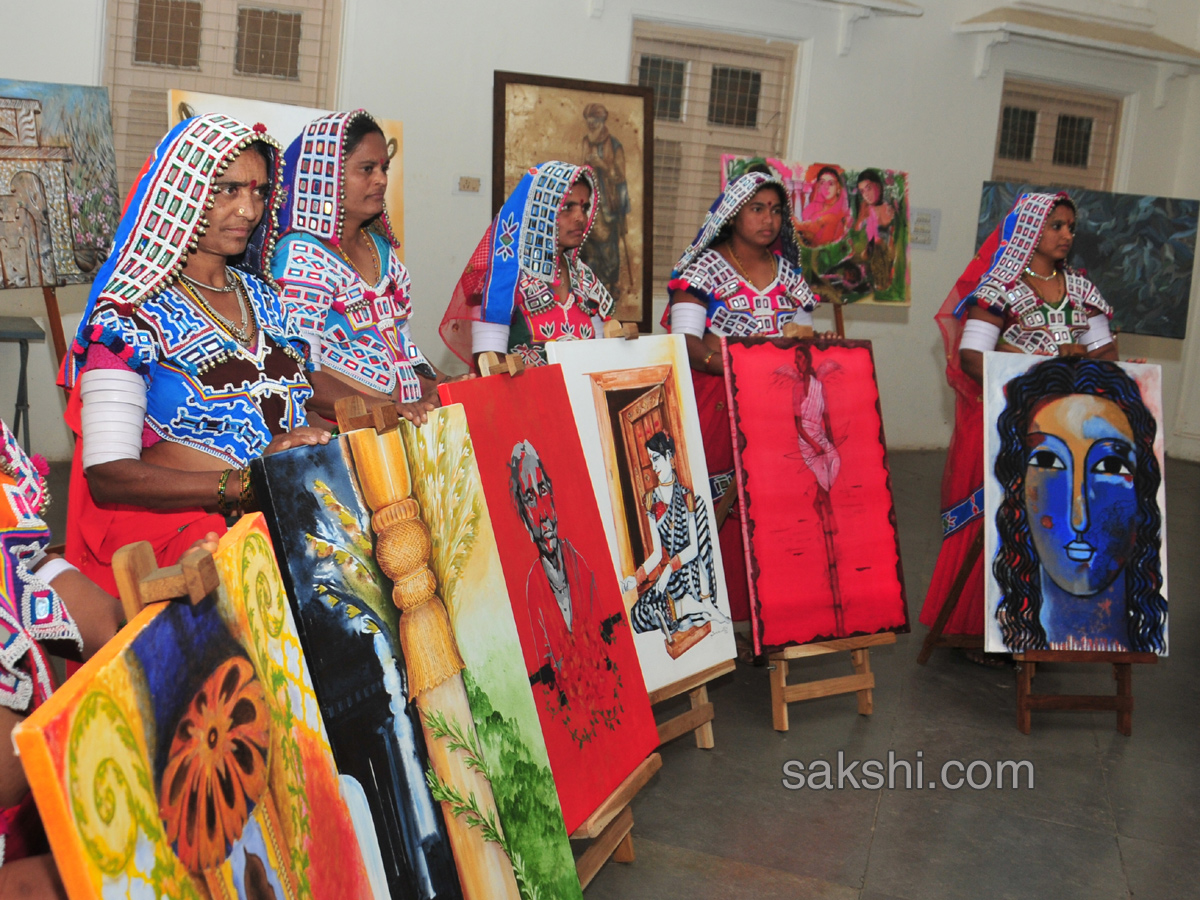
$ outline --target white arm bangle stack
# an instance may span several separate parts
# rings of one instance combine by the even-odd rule
[[[973,350],[981,352],[991,351],[996,348],[1001,331],[999,326],[979,319],[968,319],[964,326],[960,343],[960,350]]]
[[[60,575],[67,571],[78,571],[76,567],[63,558],[57,558],[49,561],[42,565],[35,573],[44,583],[49,584]]]
[[[508,351],[508,340],[510,329],[508,325],[475,320],[472,324],[472,353],[495,352],[506,355]]]
[[[686,302],[673,302],[670,308],[670,332],[680,334],[689,334],[702,339],[706,331],[707,318],[707,311],[705,307],[697,303]]]
[[[1113,342],[1109,321],[1107,316],[1100,314],[1089,317],[1088,322],[1088,330],[1080,337],[1079,342],[1089,352]]]
[[[147,403],[145,381],[133,371],[114,369],[91,369],[82,374],[79,381],[82,406],[83,468],[121,459],[140,459]]]

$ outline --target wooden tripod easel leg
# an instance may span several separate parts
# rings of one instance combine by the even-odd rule
[[[869,649],[852,650],[851,655],[852,665],[856,674],[871,676],[872,684],[874,680],[871,671]],[[858,713],[862,715],[871,715],[873,711],[873,688],[864,688],[857,692]]]
[[[896,634],[889,632],[875,634],[788,647],[770,654],[769,659],[773,727],[778,731],[786,732],[789,728],[788,704],[803,700],[848,693],[856,693],[859,714],[870,715],[873,711],[873,692],[875,677],[870,668],[869,647],[896,643]],[[789,660],[846,651],[850,653],[855,674],[795,684],[788,684]]]
[[[1150,652],[1033,650],[1012,655],[1019,666],[1017,674],[1017,726],[1022,733],[1029,734],[1031,730],[1031,713],[1035,710],[1078,711],[1111,711],[1116,713],[1116,728],[1124,736],[1131,736],[1133,703],[1132,686],[1132,664],[1154,664],[1158,662],[1157,654]],[[1038,663],[1052,662],[1086,663],[1112,665],[1114,678],[1117,686],[1115,695],[1071,695],[1033,694],[1031,684]]]
[[[630,804],[638,792],[662,766],[661,754],[652,753],[613,792],[569,837],[574,841],[591,841],[575,863],[581,886],[585,888],[609,859],[619,862],[633,862],[635,857],[631,832],[633,820]]]
[[[960,600],[970,574],[983,551],[984,535],[981,528],[968,552],[934,624],[925,638],[916,662],[922,665],[926,664],[935,648],[952,646],[974,648],[982,648],[983,644],[982,638],[970,635],[960,635],[944,636],[943,632],[952,614]]]

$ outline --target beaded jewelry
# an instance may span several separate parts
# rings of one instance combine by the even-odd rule
[[[13,479],[30,501],[31,511],[40,518],[51,503],[51,495],[45,480],[50,466],[40,454],[14,460],[11,448],[3,447],[7,457],[0,460],[0,472]],[[17,441],[5,427],[4,436],[11,439],[14,448]]]
[[[341,241],[330,242],[337,254],[345,261],[347,265],[365,281],[371,284],[377,284],[383,278],[382,259],[377,246],[365,228],[360,228],[359,231],[371,248],[376,264],[376,276],[374,280],[368,279],[365,273],[361,272],[344,250]]]
[[[249,346],[257,330],[257,324],[240,279],[235,276],[233,280],[234,290],[239,306],[240,324],[236,324],[221,314],[197,291],[192,288],[188,280],[180,284],[186,294],[192,299],[220,326],[244,346]]]
[[[1027,265],[1024,269],[1024,274],[1030,277],[1043,281],[1050,281],[1058,277],[1060,273],[1057,269],[1050,275],[1042,275],[1036,272],[1030,267]]]
[[[217,501],[218,509],[221,515],[227,518],[231,516],[235,509],[235,504],[231,503],[226,492],[229,479],[235,470],[230,468],[223,470],[219,479],[217,490]]]

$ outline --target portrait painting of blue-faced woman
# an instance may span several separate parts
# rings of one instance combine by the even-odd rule
[[[1168,652],[1161,369],[1154,365],[1115,362],[1078,356],[1042,357],[1008,353],[989,353],[985,355],[984,401],[985,467],[986,651],[993,652],[1037,650]]]

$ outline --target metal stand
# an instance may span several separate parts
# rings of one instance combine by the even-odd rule
[[[15,409],[12,425],[13,436],[21,440],[23,426],[24,432],[23,445],[26,453],[30,453],[30,432],[28,386],[27,372],[30,341],[45,342],[45,334],[34,319],[25,317],[0,317],[0,342],[16,342],[19,346],[20,362]]]

